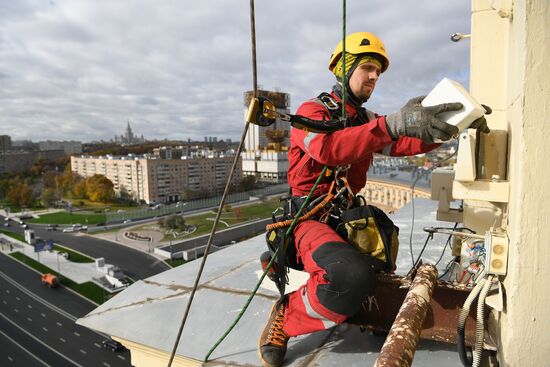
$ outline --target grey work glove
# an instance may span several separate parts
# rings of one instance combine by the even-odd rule
[[[452,103],[447,103],[426,107],[422,106],[421,102],[426,96],[420,96],[411,99],[403,106],[399,112],[391,114],[386,117],[386,122],[388,131],[393,139],[395,140],[402,136],[407,136],[421,139],[424,143],[431,144],[436,140],[448,140],[459,133],[458,128],[440,120],[437,116],[440,113],[459,110],[463,108],[462,104],[458,102]]]
[[[487,122],[484,116],[482,116],[476,120],[472,122],[472,123],[469,127],[469,128],[473,128],[486,134],[490,132],[490,130],[487,124]],[[485,114],[488,115],[492,113],[492,109],[488,106],[482,104],[482,107],[486,110]]]

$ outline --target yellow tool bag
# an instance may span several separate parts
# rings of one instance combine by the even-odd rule
[[[377,258],[386,264],[385,271],[390,272],[395,270],[395,263],[397,256],[399,243],[398,238],[399,229],[387,215],[380,209],[371,205],[363,205],[342,212],[341,219],[347,231],[348,238],[348,242],[356,247],[362,253]]]

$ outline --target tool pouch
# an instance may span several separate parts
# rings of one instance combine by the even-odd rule
[[[371,205],[363,205],[344,211],[341,216],[342,224],[347,231],[347,241],[358,249],[362,253],[373,257],[380,260],[386,264],[384,271],[389,272],[395,270],[395,263],[397,256],[399,243],[398,238],[399,229],[387,215],[380,209]]]

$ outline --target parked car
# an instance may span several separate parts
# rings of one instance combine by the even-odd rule
[[[127,219],[122,222],[125,224],[130,223],[132,220],[131,219]]]
[[[56,224],[49,224],[47,227],[47,231],[56,231],[58,227],[58,225]]]
[[[106,339],[102,341],[102,343],[103,347],[112,351],[112,352],[116,352],[124,350],[125,348],[122,344],[115,340],[111,339]]]
[[[26,223],[22,223],[21,222],[20,227],[24,229],[28,229],[28,225]]]
[[[67,227],[63,228],[62,232],[65,233],[71,233],[76,231],[77,230],[73,227]]]

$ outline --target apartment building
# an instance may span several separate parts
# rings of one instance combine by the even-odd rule
[[[57,150],[63,150],[67,155],[74,154],[82,154],[82,143],[79,141],[53,141],[47,140],[45,141],[38,142],[39,148],[40,151]]]
[[[126,193],[135,200],[142,200],[148,203],[156,202],[163,203],[177,202],[190,196],[209,196],[222,193],[233,162],[234,157],[228,156],[187,158],[185,155],[178,159],[164,159],[159,156],[151,155],[137,156],[129,155],[127,156],[107,156],[95,157],[89,156],[71,157],[71,170],[83,177],[90,177],[96,174],[104,175],[113,182],[115,190],[118,194]],[[238,163],[232,182],[236,187],[242,178],[241,165]]]

